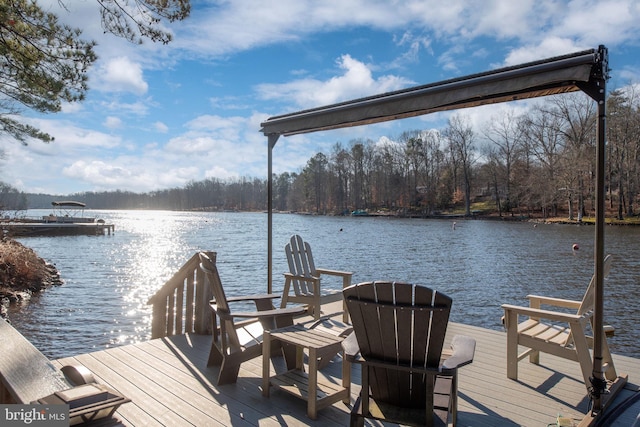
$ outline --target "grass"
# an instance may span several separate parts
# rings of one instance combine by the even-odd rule
[[[568,212],[561,210],[560,216],[543,218],[538,211],[532,215],[530,219],[536,220],[549,223],[586,224],[595,224],[595,216],[585,216],[578,222],[576,213],[573,219],[569,219]],[[480,201],[471,203],[470,211],[475,215],[482,217],[498,217],[499,214],[495,206],[495,202],[491,201]],[[617,215],[611,211],[607,211],[605,219],[606,223],[612,225],[623,225],[636,226],[640,225],[640,215],[636,216],[626,216],[621,220],[616,218]],[[506,218],[514,217],[520,219],[527,217],[526,211],[519,212],[517,209],[512,212],[503,212],[501,217]],[[464,215],[466,212],[464,206],[458,206],[445,212],[446,214]]]

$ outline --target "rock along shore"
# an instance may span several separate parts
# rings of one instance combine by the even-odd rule
[[[33,250],[10,238],[2,238],[0,242],[0,317],[6,318],[8,306],[12,303],[24,301],[30,299],[32,295],[40,292],[50,286],[63,284],[57,268],[39,257]]]

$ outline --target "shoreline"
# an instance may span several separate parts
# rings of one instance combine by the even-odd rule
[[[51,286],[63,285],[63,281],[55,265],[49,263],[36,254],[32,249],[9,237],[0,238],[0,317],[7,319],[9,306],[13,304],[28,301],[33,295],[41,292]],[[506,215],[500,216],[494,213],[474,213],[470,216],[462,214],[445,214],[424,216],[403,214],[388,212],[376,212],[365,215],[356,215],[357,217],[426,219],[447,220],[478,220],[528,222],[536,224],[553,224],[587,226],[595,224],[595,219],[591,217],[583,217],[580,222],[576,219],[572,220],[566,217],[554,217],[544,218],[520,215],[516,216]],[[618,220],[614,218],[606,218],[607,225],[630,226],[640,226],[640,220]],[[277,212],[273,213],[285,214],[314,215],[310,213],[298,212]]]
[[[63,283],[57,268],[40,257],[33,250],[10,238],[5,237],[0,242],[0,317],[7,320],[8,308],[11,304],[27,301],[34,295],[51,286],[59,285]]]

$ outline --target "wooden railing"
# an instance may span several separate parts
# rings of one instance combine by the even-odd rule
[[[211,334],[211,311],[209,307],[209,302],[212,297],[210,289],[206,286],[204,274],[200,269],[198,253],[195,253],[165,285],[149,299],[148,304],[153,305],[152,314],[152,339],[188,333],[203,334]],[[215,259],[215,252],[205,252],[209,255]]]

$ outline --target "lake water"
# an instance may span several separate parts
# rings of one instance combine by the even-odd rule
[[[283,249],[291,234],[299,234],[312,244],[316,266],[354,272],[353,283],[372,280],[396,280],[425,284],[453,297],[452,321],[501,330],[502,303],[526,304],[525,295],[532,293],[581,300],[593,270],[593,227],[476,220],[446,220],[401,219],[378,217],[335,217],[274,214],[274,292],[282,291],[286,261]],[[65,284],[47,290],[24,305],[10,310],[10,317],[14,325],[50,358],[58,358],[150,339],[151,308],[146,301],[198,250],[217,250],[220,275],[228,295],[237,295],[267,291],[267,215],[263,213],[202,213],[155,211],[90,211],[117,228],[112,236],[31,237],[19,240],[58,267]],[[613,351],[640,358],[640,332],[637,323],[640,306],[640,227],[607,227],[604,247],[614,256],[612,271],[605,283],[605,322],[616,327],[616,336],[609,341]],[[323,287],[339,288],[341,283],[323,279]],[[30,211],[28,215],[42,215],[50,212]],[[579,244],[579,251],[572,250],[573,244]]]

